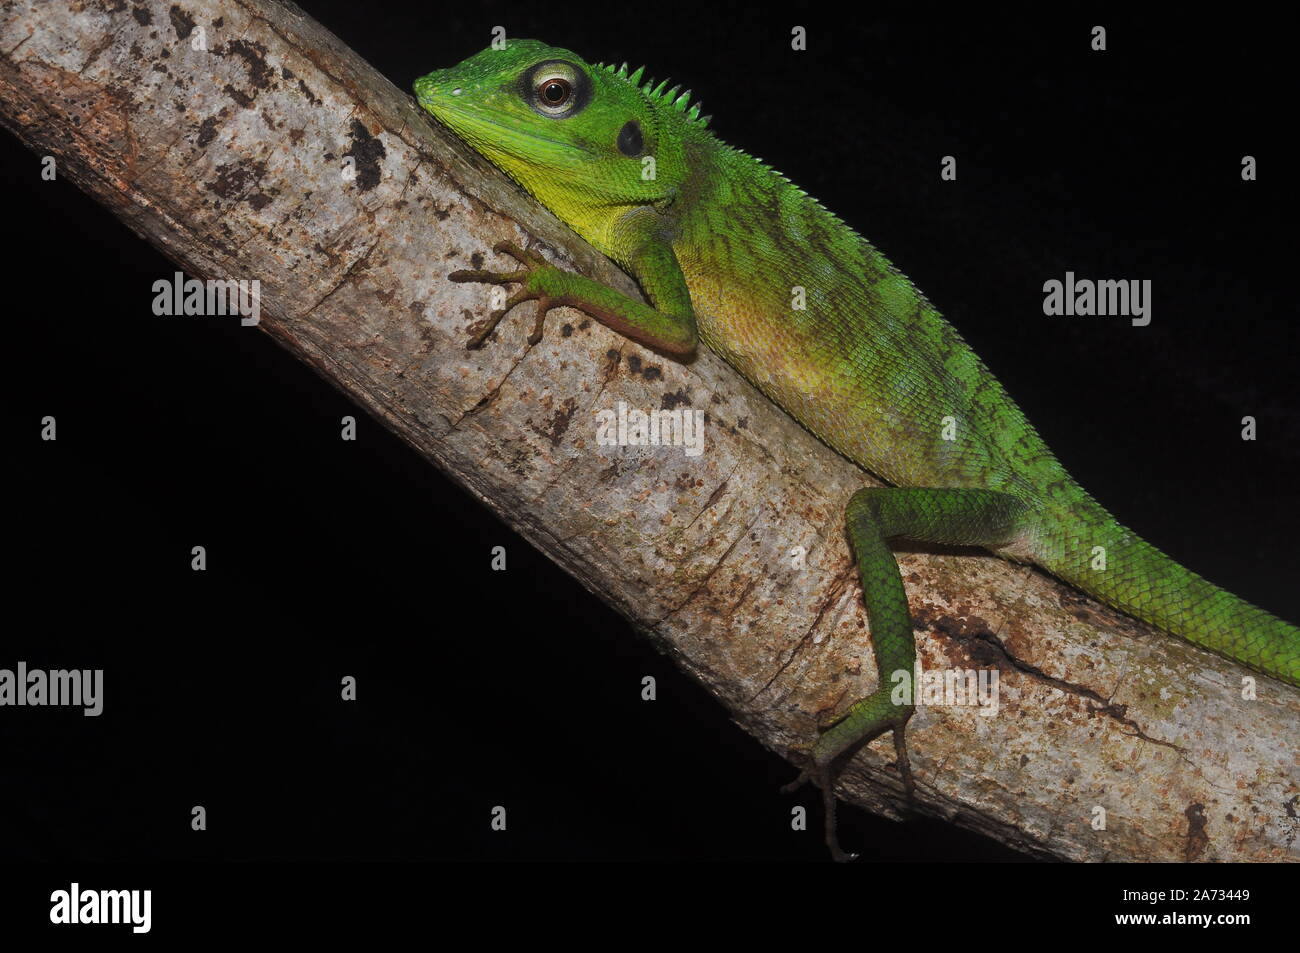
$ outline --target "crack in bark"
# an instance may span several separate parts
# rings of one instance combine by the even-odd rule
[[[415,177],[423,165],[423,159],[419,158],[409,174],[398,197],[399,200],[404,199],[407,191]]]
[[[687,605],[704,589],[743,539],[747,537],[760,518],[756,516],[732,542],[709,570],[699,584],[676,606],[672,608],[663,616],[654,622],[653,626],[657,628],[669,618],[679,612]]]
[[[746,600],[757,584],[761,577],[760,575],[754,574],[737,599],[727,611],[726,615],[729,617],[733,616],[739,608]]]
[[[568,474],[569,470],[573,467],[576,461],[572,459],[563,464],[556,475],[550,479],[546,481],[540,490],[533,498],[533,504],[540,503],[555,485],[562,481]],[[572,537],[565,537],[566,540]]]
[[[847,567],[839,572],[832,582],[831,590],[821,604],[813,621],[809,627],[796,643],[785,660],[759,690],[749,699],[751,703],[767,691],[793,661],[819,626],[826,612],[842,599],[845,590],[857,568],[851,562]]]
[[[25,37],[14,47],[4,53],[5,58],[9,59],[36,34],[32,31]]]
[[[105,38],[91,50],[88,58],[81,68],[77,70],[77,75],[82,75],[91,66],[95,63],[104,50],[113,44],[118,34],[115,32],[110,34]]]
[[[484,410],[496,401],[502,389],[513,374],[521,365],[534,346],[526,345],[524,349],[513,362],[509,369],[496,385],[492,386],[489,391],[472,406],[461,414],[452,425],[452,430],[456,430],[464,420]]]
[[[1064,692],[1084,698],[1096,703],[1087,709],[1090,715],[1101,714],[1133,730],[1128,735],[1176,751],[1182,760],[1189,764],[1193,764],[1185,748],[1172,742],[1148,735],[1135,720],[1127,715],[1127,706],[1115,703],[1093,689],[1049,674],[1031,663],[1017,657],[994,634],[987,632],[961,632],[951,625],[944,625],[943,620],[936,618],[925,627],[934,634],[951,638],[961,642],[977,641],[992,648],[1014,669],[1034,679]]]
[[[360,265],[368,259],[370,255],[380,243],[382,239],[376,239],[361,256],[360,256],[347,268],[345,272],[329,291],[314,304],[299,316],[298,320],[305,320],[313,314],[336,292],[351,279],[352,275]]]
[[[691,519],[683,528],[683,531],[690,529],[701,516],[708,510],[717,503],[727,489],[730,480],[740,468],[740,463],[732,470],[715,489],[703,506]]]

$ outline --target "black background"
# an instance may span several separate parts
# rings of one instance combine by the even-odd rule
[[[268,337],[231,319],[154,317],[151,284],[175,268],[67,181],[42,182],[38,159],[5,134],[0,159],[9,216],[7,365],[16,375],[6,413],[16,479],[8,509],[10,617],[1,666],[105,668],[106,712],[93,720],[70,710],[6,709],[0,717],[4,785],[0,858],[45,860],[304,859],[824,859],[816,797],[777,794],[794,769],[731,725],[722,708],[615,615]],[[301,4],[401,88],[486,46],[492,25],[568,47],[592,60],[627,61],[695,89],[718,135],[778,168],[882,248],[967,337],[1084,486],[1145,537],[1217,583],[1292,619],[1297,529],[1293,487],[1300,457],[1295,361],[1290,79],[1277,28],[1106,16],[1109,50],[1089,51],[1090,18],[856,20],[817,14],[611,5],[305,2]],[[1020,856],[953,826],[922,820],[899,825],[844,808],[841,838],[869,860],[1016,860]],[[1135,329],[1123,318],[1043,317],[1042,281],[1065,274],[1153,281],[1153,324]],[[798,799],[810,806],[810,832],[789,831],[789,809]],[[509,807],[509,833],[489,832],[489,808]],[[360,440],[340,442],[339,419],[359,415]],[[358,677],[359,702],[339,702],[339,678]],[[808,27],[808,52],[789,51],[792,23]],[[207,546],[209,571],[190,572],[190,546]],[[489,549],[508,548],[509,572],[489,572]],[[1242,155],[1259,158],[1260,181],[1240,181]],[[940,182],[939,159],[957,156],[959,180]],[[190,831],[191,805],[207,806],[209,830]],[[659,702],[638,700],[643,676],[659,680]],[[58,418],[58,442],[39,441],[42,416]],[[1259,440],[1240,440],[1242,416],[1258,418]]]

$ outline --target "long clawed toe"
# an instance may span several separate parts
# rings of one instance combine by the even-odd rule
[[[505,316],[507,310],[501,309],[494,312],[485,319],[472,325],[470,329],[471,337],[465,347],[472,350],[481,348],[487,338],[495,329],[500,322]]]
[[[527,279],[528,272],[523,270],[507,273],[495,272],[484,270],[458,270],[448,275],[448,280],[460,283],[485,283],[502,284],[521,283]]]
[[[813,779],[813,774],[807,769],[803,769],[797,777],[792,781],[780,787],[780,794],[790,794],[799,790]]]
[[[550,299],[545,296],[539,296],[536,300],[538,301],[534,327],[527,339],[529,345],[536,345],[542,341],[545,318],[552,305]]]
[[[496,272],[482,269],[458,270],[447,276],[449,280],[460,283],[525,284],[534,269],[548,266],[546,261],[538,254],[524,249],[511,241],[499,241],[493,247],[493,251],[499,254],[508,254],[525,267],[511,272]],[[466,347],[471,350],[481,348],[507,314],[517,305],[529,300],[537,300],[538,306],[534,326],[527,339],[530,345],[536,345],[542,340],[545,316],[552,306],[550,298],[544,295],[522,289],[507,299],[502,308],[495,311],[487,318],[470,327],[471,335]]]
[[[837,832],[835,784],[836,774],[830,763],[814,768],[813,774],[822,790],[825,823],[824,836],[826,845],[834,861],[844,863],[856,860],[859,855],[855,853],[844,851],[839,844]]]
[[[906,802],[906,812],[909,816],[915,813],[916,797],[916,789],[906,745],[904,726],[898,726],[893,732],[896,755],[896,765],[902,781]]]
[[[523,264],[539,268],[548,264],[538,253],[520,247],[515,243],[507,240],[497,242],[493,247],[494,252],[501,254],[508,254]]]
[[[538,304],[534,326],[527,339],[529,345],[537,345],[543,338],[545,317],[552,306],[551,299],[544,295],[519,292],[506,301],[503,308],[496,310],[486,319],[470,327],[471,337],[465,348],[472,350],[480,349],[499,324],[514,307],[528,300],[536,300]]]

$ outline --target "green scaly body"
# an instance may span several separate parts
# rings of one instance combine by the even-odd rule
[[[1038,565],[1101,600],[1173,634],[1293,684],[1300,684],[1300,630],[1200,578],[1133,534],[1093,500],[1065,471],[1011,398],[957,332],[879,251],[801,190],[747,154],[732,149],[674,110],[690,168],[677,214],[679,233],[672,243],[695,305],[701,337],[756,386],[836,450],[896,486],[985,488],[1003,491],[1027,504],[1017,537],[997,552]],[[791,309],[791,287],[805,287],[808,310]],[[949,416],[955,420],[955,440],[941,439],[942,421]],[[1105,547],[1106,569],[1094,569],[1094,547]]]
[[[979,544],[1009,558],[1033,563],[1106,602],[1156,626],[1291,684],[1300,685],[1300,630],[1202,580],[1129,532],[1070,478],[1005,391],[953,328],[885,257],[840,220],[774,170],[713,136],[686,95],[641,81],[641,71],[589,65],[569,51],[526,40],[514,40],[415,82],[420,104],[522,185],[584,238],[635,276],[652,304],[648,307],[513,247],[506,249],[525,265],[515,273],[459,272],[452,280],[520,283],[521,289],[474,339],[477,346],[514,303],[537,298],[540,316],[559,304],[578,307],[647,346],[677,357],[689,355],[700,338],[763,392],[833,448],[900,489],[862,490],[845,513],[866,601],[883,689],[858,703],[813,746],[813,770],[830,799],[830,765],[839,755],[884,731],[893,730],[904,782],[910,784],[902,731],[912,710],[889,702],[884,674],[912,668],[914,646],[905,593],[886,540],[895,535],[933,542]],[[805,307],[793,306],[801,288]]]

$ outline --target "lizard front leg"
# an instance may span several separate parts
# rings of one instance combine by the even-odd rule
[[[835,829],[835,762],[889,730],[893,732],[898,768],[908,798],[913,797],[914,787],[905,741],[905,727],[914,711],[914,704],[897,704],[892,697],[892,673],[902,670],[910,675],[914,670],[915,646],[911,616],[898,566],[887,542],[893,536],[929,543],[992,546],[1007,542],[1017,534],[1028,512],[1024,504],[1008,494],[982,489],[864,488],[854,494],[846,509],[846,526],[859,574],[878,674],[879,687],[871,694],[854,703],[840,719],[820,735],[811,752],[811,764],[787,790],[813,779],[822,787],[826,821],[826,842],[836,860],[854,859],[839,847]]]
[[[479,348],[510,309],[527,300],[538,301],[537,319],[528,343],[535,344],[541,340],[545,313],[552,308],[566,306],[581,310],[632,340],[679,360],[694,354],[698,340],[695,317],[687,286],[670,244],[657,236],[652,218],[637,211],[626,216],[616,233],[625,251],[618,260],[637,279],[652,304],[647,305],[591,279],[553,266],[538,255],[507,242],[498,243],[493,250],[514,256],[523,267],[510,273],[479,270],[452,272],[449,281],[521,284],[521,288],[479,326],[467,346]]]

